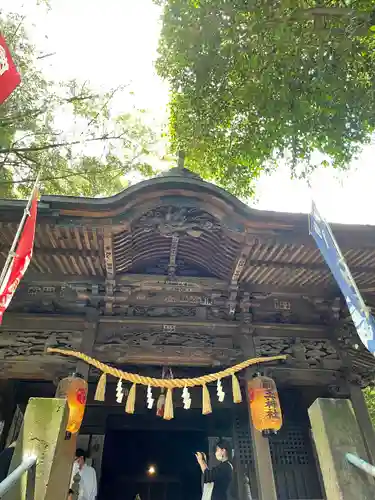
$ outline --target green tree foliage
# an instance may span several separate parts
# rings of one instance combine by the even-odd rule
[[[29,41],[22,17],[16,14],[0,15],[0,30],[4,35],[13,57],[22,77],[22,83],[0,108],[0,197],[23,197],[28,193],[37,173],[41,169],[41,189],[48,193],[92,196],[113,194],[121,190],[125,184],[124,175],[134,172],[150,175],[152,171],[149,160],[153,158],[152,150],[157,140],[153,131],[143,123],[141,111],[114,117],[110,108],[115,95],[124,89],[115,89],[102,94],[96,92],[85,83],[81,84],[75,81],[60,83],[48,81],[38,68],[36,48]]]
[[[290,165],[293,174],[304,175],[320,164],[331,164],[337,168],[346,168],[363,144],[368,142],[375,127],[375,50],[373,0],[328,0],[321,2],[300,0],[158,0],[164,6],[163,25],[157,66],[159,74],[171,83],[170,130],[173,150],[182,149],[187,152],[187,166],[241,196],[252,194],[254,180],[262,172],[275,167],[281,157]]]
[[[375,389],[373,388],[367,388],[364,392],[365,398],[369,411],[373,424],[374,426],[375,424]]]

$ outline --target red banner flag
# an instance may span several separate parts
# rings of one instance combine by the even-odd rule
[[[4,37],[0,34],[0,105],[4,102],[21,82],[20,74],[19,74],[11,56],[10,52],[6,44]]]
[[[29,214],[28,214],[20,237],[15,255],[10,264],[7,272],[2,283],[0,285],[0,324],[2,323],[3,315],[11,301],[18,285],[25,273],[32,258],[34,242],[37,211],[37,204],[38,192],[35,188]]]

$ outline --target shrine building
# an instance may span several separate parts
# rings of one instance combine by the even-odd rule
[[[375,461],[375,439],[361,390],[374,380],[375,360],[359,340],[337,285],[308,231],[308,215],[261,211],[250,208],[234,197],[183,168],[175,168],[156,178],[139,183],[110,198],[83,198],[63,196],[42,196],[39,202],[34,256],[0,327],[0,404],[1,446],[9,444],[17,435],[29,397],[53,397],[59,380],[76,370],[89,381],[89,399],[78,442],[88,452],[99,479],[99,500],[133,500],[138,493],[142,500],[200,500],[200,472],[193,453],[203,451],[213,460],[213,445],[220,436],[229,439],[234,450],[235,498],[247,500],[249,486],[253,500],[274,498],[268,494],[273,474],[278,500],[323,500],[325,495],[307,410],[318,397],[350,398],[366,445],[369,461]],[[45,353],[48,345],[79,351],[110,365],[132,372],[161,378],[164,369],[176,379],[214,372],[251,357],[287,356],[286,361],[259,365],[259,370],[273,378],[278,386],[284,422],[280,433],[266,438],[253,429],[245,396],[245,373],[240,374],[245,402],[235,405],[229,395],[221,404],[217,399],[215,383],[210,388],[213,414],[202,416],[201,391],[191,390],[192,408],[185,411],[179,392],[174,390],[175,419],[167,422],[157,417],[155,407],[147,410],[145,390],[138,388],[134,415],[125,414],[124,405],[116,402],[116,380],[108,379],[106,402],[93,401],[99,372],[74,358]],[[375,306],[375,227],[332,224],[332,229],[367,305]],[[25,206],[25,201],[0,199],[0,267],[5,262]],[[146,472],[154,466],[153,478]]]

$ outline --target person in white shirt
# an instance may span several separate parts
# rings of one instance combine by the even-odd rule
[[[86,464],[86,455],[85,451],[81,449],[76,449],[75,461],[73,467],[71,479],[71,484],[72,486],[74,477],[78,472],[80,476],[78,500],[96,500],[97,494],[97,482],[96,473],[94,469],[90,466]]]

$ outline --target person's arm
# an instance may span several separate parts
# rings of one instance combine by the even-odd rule
[[[93,480],[92,489],[92,498],[95,499],[96,499],[97,495],[97,481],[96,472],[94,468],[92,468],[92,482]]]

